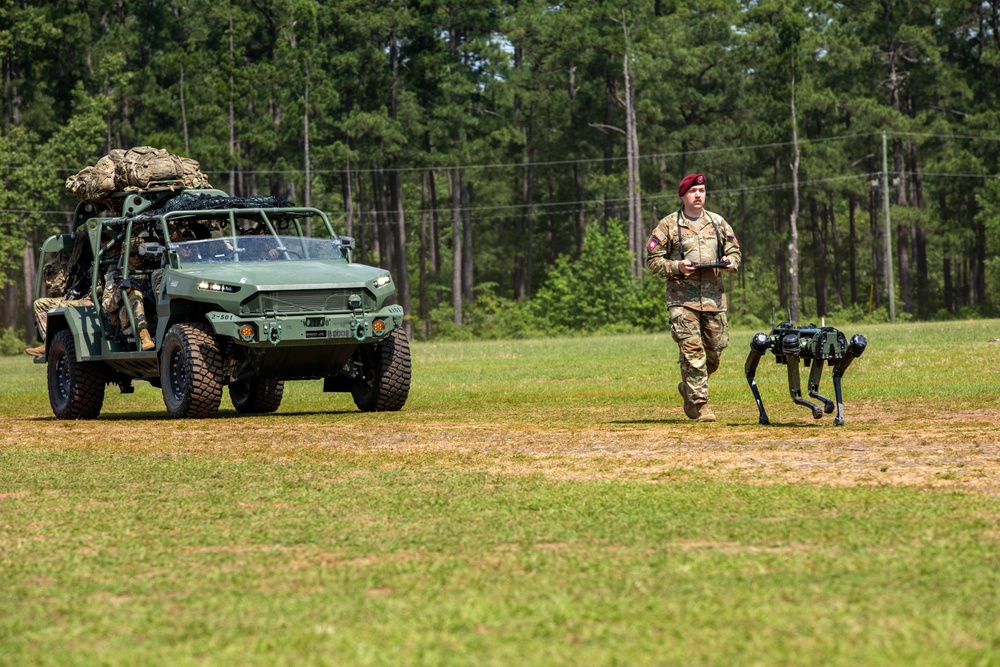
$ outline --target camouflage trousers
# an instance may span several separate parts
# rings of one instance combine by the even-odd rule
[[[126,336],[133,335],[127,312],[123,308],[122,298],[123,292],[126,296],[135,322],[136,328],[140,330],[148,328],[143,291],[135,287],[123,290],[120,283],[112,279],[107,279],[105,283],[107,286],[102,297],[102,306],[111,325],[120,327],[121,332]],[[159,288],[163,272],[158,270],[153,272],[152,283],[154,294]]]
[[[679,362],[682,381],[692,404],[703,404],[708,402],[708,377],[718,369],[722,351],[729,345],[729,336],[726,312],[703,312],[680,306],[670,306],[669,310],[671,333],[679,348]]]
[[[47,297],[36,299],[34,302],[33,307],[39,335],[41,340],[45,342],[47,331],[47,312],[53,308],[64,307],[87,306],[94,305],[92,300],[88,294],[86,297],[76,300],[70,300],[63,297]]]

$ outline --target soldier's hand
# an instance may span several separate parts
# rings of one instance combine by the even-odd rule
[[[690,275],[696,271],[694,263],[692,261],[685,259],[681,259],[678,264],[678,268],[682,274],[686,276]]]

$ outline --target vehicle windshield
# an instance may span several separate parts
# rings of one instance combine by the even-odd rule
[[[181,265],[212,263],[256,262],[266,261],[273,262],[281,262],[311,260],[335,260],[344,258],[341,241],[337,238],[332,239],[310,238],[291,236],[250,235],[234,237],[229,236],[182,242],[171,242],[170,249],[176,252]]]

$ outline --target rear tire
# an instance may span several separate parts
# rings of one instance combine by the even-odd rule
[[[275,412],[280,406],[283,396],[284,381],[280,380],[252,377],[229,384],[229,394],[232,403],[237,412],[244,414],[259,414]]]
[[[165,405],[170,416],[176,418],[204,418],[214,416],[220,407],[222,392],[223,360],[216,341],[209,326],[204,323],[180,323],[171,327],[165,335],[160,356],[160,375],[161,389]]]
[[[396,411],[401,409],[407,400],[411,377],[411,359],[407,336],[403,329],[395,328],[383,341],[359,346],[353,358],[361,373],[351,391],[356,406],[363,412]]]
[[[52,340],[47,357],[47,375],[50,404],[54,414],[59,419],[72,420],[97,418],[101,411],[105,393],[105,378],[104,367],[101,362],[81,362],[76,360],[75,345],[72,333],[65,329],[58,332]]]

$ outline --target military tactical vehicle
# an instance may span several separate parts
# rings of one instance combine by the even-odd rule
[[[178,418],[204,418],[217,414],[225,385],[236,412],[249,414],[274,412],[280,405],[286,380],[323,379],[323,392],[350,392],[361,411],[399,410],[406,403],[410,383],[410,352],[400,305],[386,305],[395,288],[389,271],[352,262],[353,238],[338,236],[326,214],[314,208],[298,207],[274,197],[233,198],[216,189],[116,193],[102,204],[78,203],[71,233],[52,236],[42,246],[36,298],[44,296],[43,267],[61,261],[67,275],[65,299],[91,297],[82,305],[60,305],[48,311],[45,353],[35,363],[46,363],[51,407],[57,419],[93,419],[100,414],[107,385],[115,385],[124,393],[134,392],[133,382],[141,379],[161,389],[168,414]],[[118,311],[110,314],[101,298],[114,282],[122,294]],[[148,328],[142,332],[147,351],[138,336],[144,318]]]

